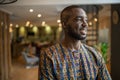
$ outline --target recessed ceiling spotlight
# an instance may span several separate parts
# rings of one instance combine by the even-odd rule
[[[92,24],[92,22],[89,22],[90,27]]]
[[[98,21],[97,18],[94,18],[94,21],[97,22]]]
[[[58,19],[57,22],[58,23],[60,23],[62,21]]]
[[[38,13],[37,17],[41,17],[43,15],[39,14]]]
[[[29,12],[33,12],[34,10],[33,9],[29,9]]]

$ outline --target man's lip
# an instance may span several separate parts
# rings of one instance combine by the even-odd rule
[[[81,33],[84,35],[87,34],[87,30],[83,29],[81,29],[80,32]]]
[[[79,30],[83,30],[87,31],[87,28],[82,28]]]

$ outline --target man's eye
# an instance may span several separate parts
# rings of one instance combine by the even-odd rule
[[[81,21],[83,19],[79,18],[76,18],[76,21]]]

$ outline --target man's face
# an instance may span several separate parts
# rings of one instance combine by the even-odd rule
[[[79,8],[73,8],[72,10],[72,14],[68,20],[65,24],[67,24],[65,26],[67,30],[68,35],[73,38],[77,40],[84,40],[86,38],[88,25],[87,22],[87,16],[84,10]]]

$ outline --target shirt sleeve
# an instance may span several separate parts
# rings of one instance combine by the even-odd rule
[[[99,65],[98,76],[100,79],[101,80],[112,80],[110,75],[107,69],[104,59],[101,57]]]
[[[39,73],[38,77],[39,75],[39,80],[55,80],[55,76],[53,66],[53,62],[50,56],[49,57],[45,51],[42,51],[40,55],[40,59],[39,68]]]

